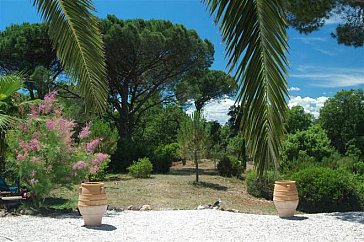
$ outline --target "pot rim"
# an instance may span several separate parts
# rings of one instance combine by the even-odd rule
[[[296,182],[297,181],[289,180],[277,180],[279,181],[275,181],[275,185],[276,184],[282,185],[280,184],[284,185],[282,184],[288,184],[286,183],[291,184],[295,184]]]
[[[80,184],[82,185],[80,186],[84,185],[91,186],[97,186],[102,185],[103,187],[104,183],[102,182],[84,182]]]

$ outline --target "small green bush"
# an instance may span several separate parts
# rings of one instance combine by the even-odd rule
[[[298,209],[304,212],[316,213],[317,212],[334,212],[357,211],[362,209],[361,199],[357,189],[357,185],[355,184],[353,175],[347,172],[320,167],[311,167],[293,174],[290,178],[291,179],[296,181],[299,194],[300,201]]]
[[[154,172],[161,173],[168,173],[170,170],[171,165],[172,167],[172,162],[180,160],[180,157],[178,153],[179,145],[176,143],[171,143],[157,148],[154,153],[153,164]]]
[[[148,178],[153,170],[153,166],[149,158],[144,157],[146,158],[141,158],[136,162],[135,160],[132,165],[127,168],[128,172],[129,170],[129,175],[130,175],[135,178]]]
[[[230,177],[234,176],[240,178],[245,169],[245,163],[239,160],[238,159],[237,157],[233,156],[224,156],[218,163],[217,167],[219,175],[222,176],[226,177]]]
[[[264,176],[259,179],[256,172],[255,171],[251,171],[247,173],[246,178],[247,191],[249,194],[259,198],[264,198],[268,200],[272,200],[273,198],[274,184],[275,180],[279,180],[279,176],[278,178],[273,171],[268,171],[268,172],[264,174]]]

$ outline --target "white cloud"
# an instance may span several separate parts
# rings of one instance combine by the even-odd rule
[[[305,44],[311,44],[317,42],[324,42],[328,40],[326,38],[318,37],[296,37],[292,39],[295,40],[299,40],[303,42]]]
[[[302,90],[298,87],[290,87],[289,86],[288,91],[299,91]]]
[[[304,108],[305,112],[313,114],[316,118],[318,118],[320,109],[323,107],[325,102],[328,98],[328,97],[323,96],[316,98],[307,97],[295,96],[291,96],[289,101],[288,105],[290,108],[294,106],[301,106]]]
[[[330,56],[336,56],[336,53],[331,51],[320,48],[315,48],[315,50],[325,55]]]
[[[300,66],[296,68],[297,72],[291,75],[291,77],[303,79],[308,79],[316,82],[310,85],[314,86],[333,88],[351,87],[353,86],[364,85],[364,69],[354,68],[335,68],[331,67],[309,66]]]
[[[209,121],[217,121],[221,124],[223,125],[227,122],[229,118],[228,113],[229,108],[235,104],[235,100],[232,99],[228,97],[224,97],[224,98],[210,101],[204,108],[203,113],[204,117]],[[194,105],[190,105],[192,106],[186,110],[186,113],[190,115],[191,114],[195,111],[195,109]]]

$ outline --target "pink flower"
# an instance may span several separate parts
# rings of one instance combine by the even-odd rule
[[[35,163],[39,160],[35,157],[33,156],[29,159],[34,163]]]
[[[31,175],[33,178],[36,174],[36,172],[33,168]]]
[[[91,175],[92,174],[96,174],[99,169],[99,167],[97,166],[93,167],[91,167],[90,170]]]
[[[39,110],[37,106],[31,106],[30,111],[30,117],[33,118],[37,118],[39,115]]]
[[[100,163],[108,159],[108,155],[103,153],[96,153],[95,155],[96,159],[94,159],[98,161],[98,163]]]
[[[72,170],[79,170],[84,168],[88,165],[83,161],[78,161],[78,162],[74,164],[72,168],[74,169]]]
[[[29,145],[31,150],[36,151],[40,151],[40,147],[41,148],[39,140],[35,139],[33,139],[30,141],[30,145]]]
[[[28,182],[32,185],[34,185],[38,183],[38,180],[33,178]]]
[[[50,130],[54,130],[55,129],[55,125],[56,125],[54,121],[52,120],[47,120],[46,125],[47,129]]]
[[[88,122],[86,125],[81,131],[78,136],[80,139],[85,138],[89,136],[91,132],[90,131],[90,125]]]
[[[55,101],[57,94],[57,92],[56,91],[52,91],[45,95],[44,99],[46,103],[51,103]]]
[[[87,150],[90,154],[94,152],[95,148],[101,143],[101,139],[97,138],[97,139],[92,140],[88,143],[86,143],[86,148]]]
[[[26,159],[27,155],[26,154],[22,155],[24,154],[18,154],[16,159],[19,161],[22,161]]]

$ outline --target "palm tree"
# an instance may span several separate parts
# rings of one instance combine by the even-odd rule
[[[33,4],[41,15],[49,24],[49,34],[61,63],[68,74],[74,78],[81,95],[84,99],[89,109],[92,108],[97,112],[101,112],[105,109],[107,102],[107,83],[103,44],[98,25],[98,19],[91,13],[95,10],[93,6],[92,0],[34,0]]]
[[[6,147],[5,139],[5,135],[9,125],[13,124],[17,119],[10,115],[8,115],[6,110],[9,106],[9,101],[10,97],[22,87],[22,82],[19,76],[14,75],[12,76],[0,76],[0,170],[4,169],[4,155]]]
[[[285,99],[288,95],[287,84],[285,77],[286,73],[287,60],[284,53],[288,50],[286,27],[282,0],[202,0],[207,6],[219,25],[223,39],[225,43],[231,72],[235,71],[235,77],[238,83],[238,91],[237,100],[244,108],[242,122],[242,127],[250,154],[254,159],[258,171],[261,176],[271,162],[278,163],[278,153],[284,131],[284,123],[287,110],[287,105]],[[43,17],[50,25],[50,36],[57,50],[57,54],[68,73],[76,78],[82,95],[85,99],[88,107],[96,107],[99,112],[106,107],[107,93],[106,76],[103,46],[99,31],[97,18],[91,14],[95,10],[91,0],[34,0],[34,4]]]
[[[279,0],[202,0],[209,8],[211,14],[215,16],[215,22],[219,24],[223,40],[226,44],[227,56],[229,61],[230,71],[235,71],[235,78],[238,83],[238,91],[237,100],[243,108],[241,127],[247,143],[249,152],[253,158],[260,177],[272,161],[277,167],[282,137],[284,133],[284,124],[287,110],[286,97],[288,97],[287,83],[285,78],[287,62],[285,54],[288,48],[286,30],[287,26],[283,9],[283,2]]]
[[[11,75],[13,76],[0,76],[0,134],[1,134],[5,133],[9,125],[9,124],[13,123],[16,119],[13,116],[6,114],[6,110],[5,110],[8,106],[9,105],[8,101],[10,97],[22,87],[22,82],[20,77],[15,75]]]

